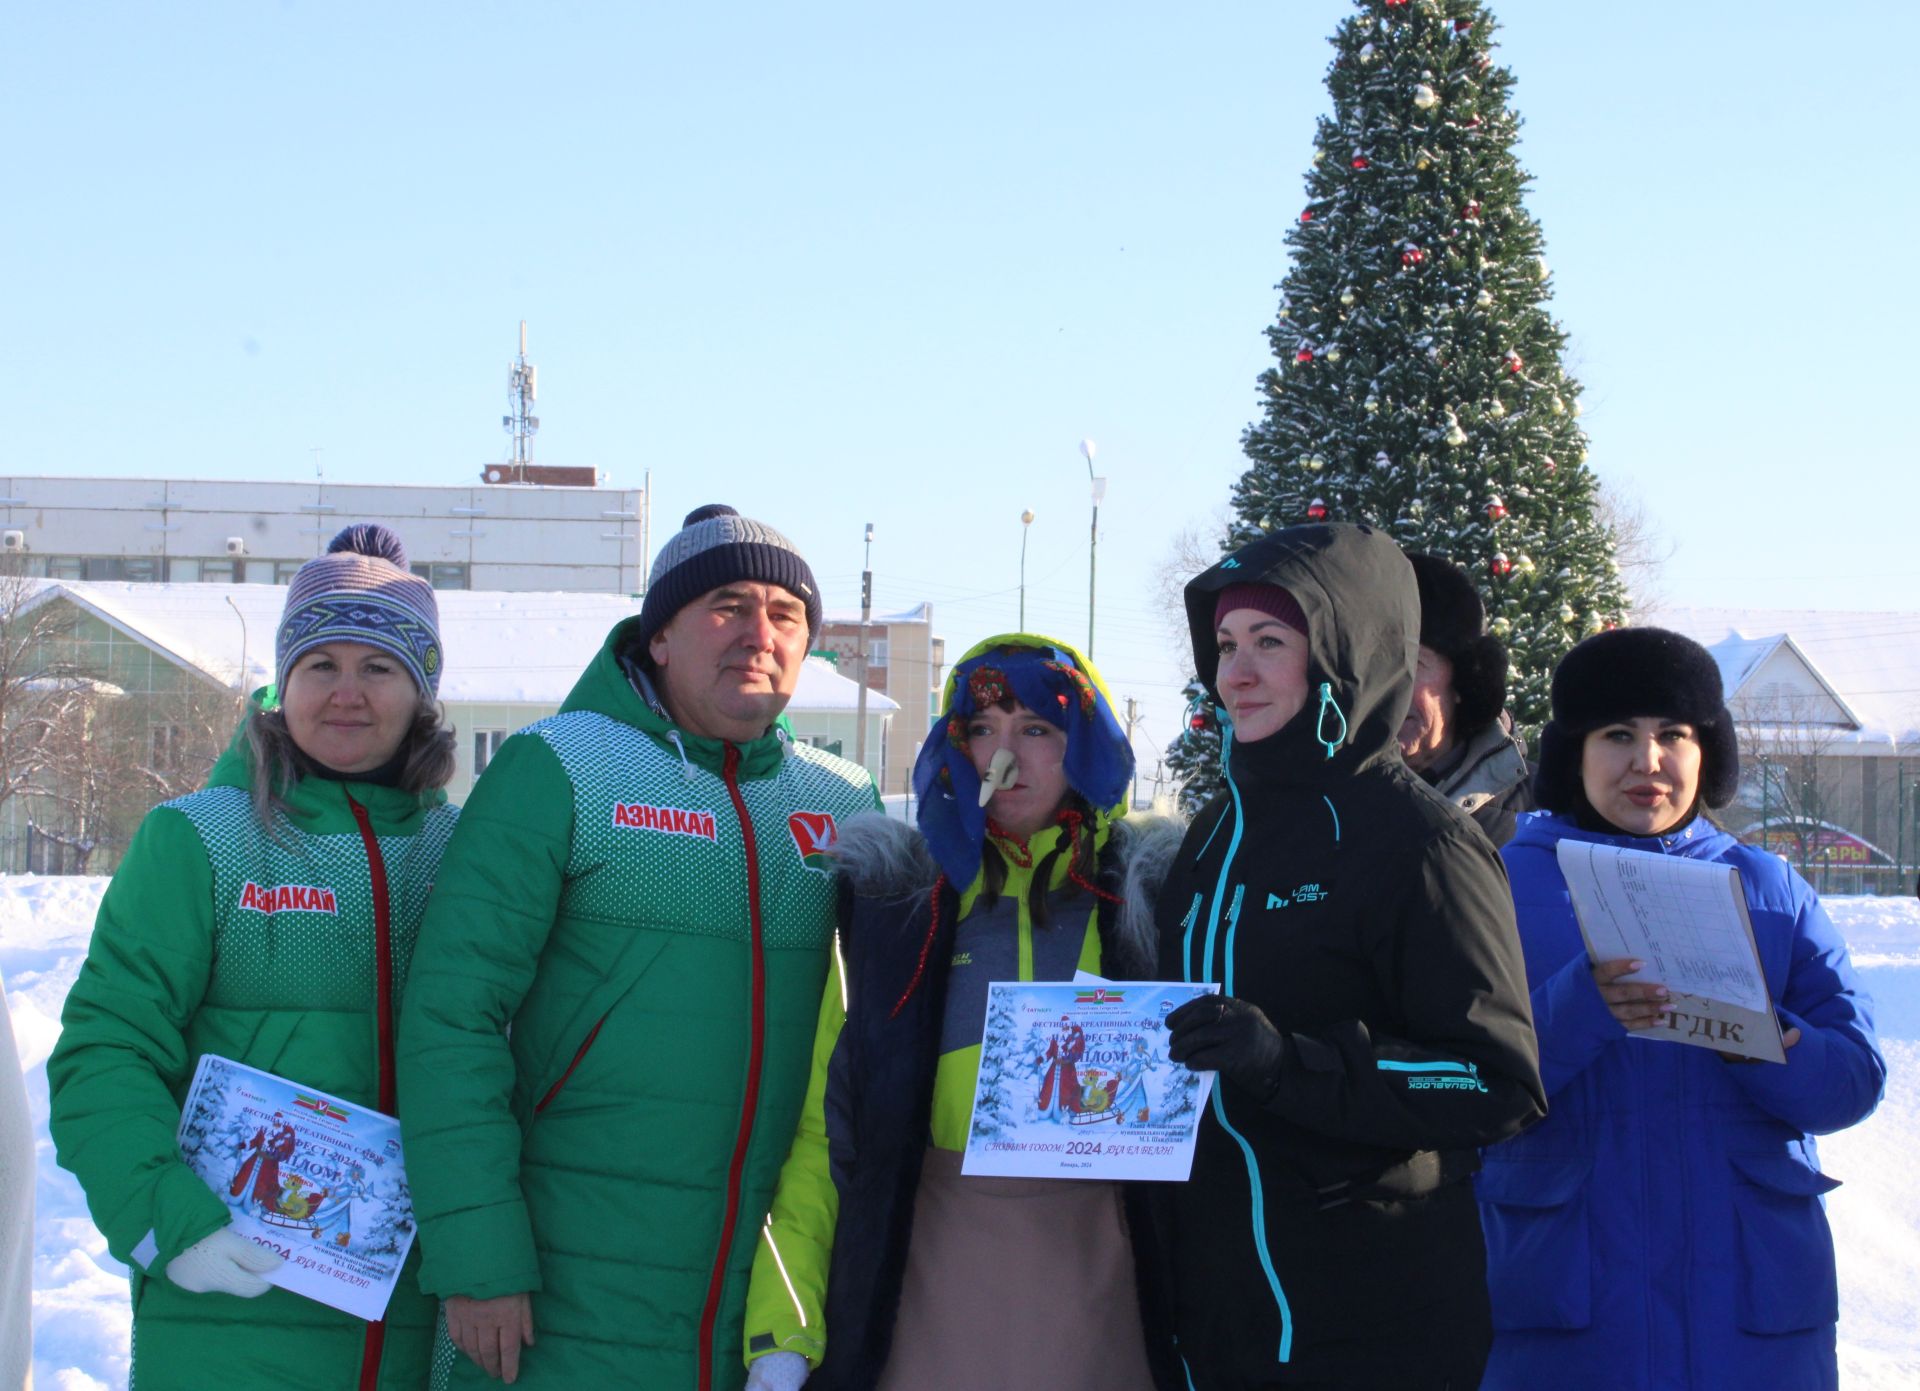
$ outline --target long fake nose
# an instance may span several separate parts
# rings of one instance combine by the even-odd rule
[[[1011,786],[1017,779],[1018,768],[1016,756],[1010,748],[1003,746],[995,750],[991,757],[988,768],[981,778],[979,805],[985,808],[997,791]]]

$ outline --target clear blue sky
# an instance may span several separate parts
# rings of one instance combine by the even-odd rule
[[[795,536],[836,604],[856,604],[862,523],[872,520],[878,604],[934,601],[938,628],[956,648],[1015,621],[1021,510],[1031,506],[1028,624],[1084,639],[1088,506],[1083,436],[1112,480],[1102,515],[1097,656],[1116,689],[1146,706],[1144,757],[1175,730],[1181,671],[1149,589],[1172,535],[1220,508],[1237,473],[1302,182],[1341,0],[1040,6],[222,3],[18,7],[0,55],[7,473],[310,478],[315,446],[332,480],[459,482],[502,456],[505,371],[523,317],[541,375],[541,462],[594,465],[620,486],[654,474],[657,544],[690,506],[725,499]],[[1914,419],[1920,211],[1911,146],[1915,5],[1512,1],[1496,6],[1563,324],[1601,478],[1644,502],[1674,549],[1660,587],[1675,602],[1920,609]]]

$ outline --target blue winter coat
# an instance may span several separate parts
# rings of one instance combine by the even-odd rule
[[[1485,1391],[1552,1386],[1557,1391],[1695,1391],[1760,1387],[1783,1391],[1836,1387],[1837,1285],[1832,1241],[1821,1196],[1838,1184],[1821,1172],[1813,1135],[1852,1126],[1871,1113],[1882,1095],[1885,1067],[1874,1036],[1870,1000],[1859,987],[1844,944],[1810,886],[1778,857],[1740,843],[1705,819],[1657,839],[1610,836],[1582,830],[1565,816],[1526,816],[1503,853],[1511,877],[1550,1111],[1539,1127],[1487,1151],[1478,1183],[1495,1332]],[[1598,996],[1554,848],[1563,837],[1734,865],[1739,868],[1758,950],[1781,1026],[1803,1031],[1784,1064],[1729,1064],[1708,1049],[1628,1037]]]

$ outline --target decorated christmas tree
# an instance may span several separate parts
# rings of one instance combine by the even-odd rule
[[[1580,389],[1559,361],[1565,335],[1545,311],[1551,283],[1540,229],[1521,203],[1528,180],[1513,153],[1520,121],[1508,104],[1513,75],[1492,59],[1494,20],[1478,0],[1358,0],[1332,41],[1337,54],[1327,76],[1334,112],[1319,122],[1304,206],[1286,236],[1292,259],[1269,338],[1277,363],[1260,377],[1264,414],[1242,437],[1250,465],[1234,489],[1234,547],[1267,530],[1318,520],[1365,522],[1384,528],[1404,547],[1446,555],[1475,577],[1514,666],[1508,703],[1523,729],[1545,721],[1553,665],[1579,638],[1624,620],[1627,605],[1578,422]],[[1216,788],[1219,736],[1209,723],[1187,731],[1168,761],[1189,777],[1190,804]]]
[[[1221,788],[1220,760],[1221,734],[1201,682],[1195,678],[1190,680],[1183,693],[1187,701],[1184,727],[1179,736],[1168,743],[1165,758],[1169,773],[1179,789],[1178,801],[1182,811],[1191,817]]]

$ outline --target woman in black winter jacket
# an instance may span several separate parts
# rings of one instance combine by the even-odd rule
[[[1180,1354],[1196,1391],[1265,1387],[1337,1387],[1345,1391],[1472,1391],[1491,1340],[1481,1231],[1469,1178],[1480,1146],[1511,1136],[1545,1112],[1524,975],[1505,874],[1490,844],[1466,816],[1404,767],[1395,737],[1410,700],[1420,623],[1414,571],[1394,543],[1368,527],[1318,524],[1269,533],[1189,583],[1185,599],[1199,674],[1218,707],[1228,788],[1194,820],[1157,905],[1162,976],[1220,982],[1222,994],[1193,1001],[1170,1016],[1173,1058],[1220,1075],[1202,1124],[1191,1181],[1155,1193],[1155,1221]]]

